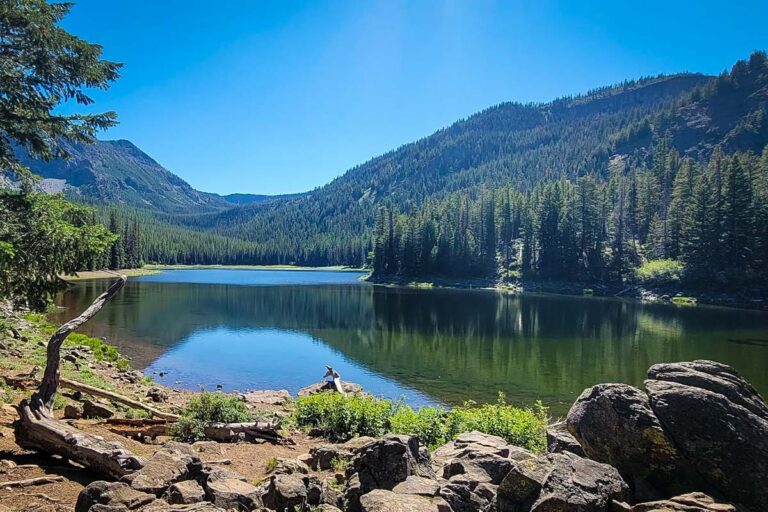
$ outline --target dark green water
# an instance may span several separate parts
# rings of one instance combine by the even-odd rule
[[[465,400],[492,401],[502,390],[510,403],[528,403],[539,398],[556,414],[564,414],[574,399],[585,388],[600,382],[622,382],[641,386],[648,367],[654,363],[707,358],[730,364],[747,377],[762,394],[768,394],[768,313],[734,309],[646,304],[622,300],[541,295],[506,295],[488,291],[416,290],[377,287],[358,282],[355,273],[181,270],[130,280],[123,291],[87,326],[86,333],[106,337],[147,373],[166,372],[163,383],[194,389],[222,384],[225,389],[284,388],[293,391],[321,378],[326,363],[339,369],[344,378],[358,382],[373,392],[395,398],[402,396],[412,403],[458,403]],[[66,309],[57,315],[60,321],[75,315],[110,284],[106,281],[87,281],[77,285],[57,299]]]

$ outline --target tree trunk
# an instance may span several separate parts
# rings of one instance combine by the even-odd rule
[[[23,400],[19,406],[20,421],[16,425],[16,439],[21,446],[43,452],[59,455],[78,463],[91,470],[114,479],[141,468],[144,464],[144,460],[135,456],[126,450],[118,443],[108,441],[100,437],[82,432],[71,426],[54,419],[52,412],[53,403],[60,383],[60,349],[67,336],[95,315],[124,285],[127,278],[121,274],[118,280],[110,286],[106,292],[102,294],[79,316],[62,325],[52,336],[47,346],[47,360],[43,378],[38,389],[29,400]]]

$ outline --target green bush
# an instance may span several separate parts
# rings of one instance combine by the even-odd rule
[[[316,427],[324,430],[329,437],[342,440],[357,436],[380,436],[386,433],[417,435],[421,442],[433,450],[464,432],[475,430],[504,438],[510,443],[537,452],[543,452],[546,447],[547,410],[539,401],[529,408],[519,408],[506,404],[503,393],[495,404],[478,405],[470,401],[461,406],[448,410],[437,407],[423,407],[415,410],[407,406],[394,404],[389,400],[366,396],[362,397],[352,396],[345,397],[337,393],[322,393],[298,399],[293,415],[294,424],[303,427]]]
[[[360,396],[343,396],[338,393],[319,393],[317,394],[298,398],[295,405],[294,419],[299,426],[317,427],[325,431],[332,437],[336,439],[346,439],[357,436],[380,436],[387,432],[389,425],[389,420],[395,410],[391,401],[377,398],[368,395]]]
[[[523,447],[535,452],[544,452],[546,445],[547,409],[538,401],[530,408],[519,408],[506,404],[504,395],[500,393],[497,403],[478,405],[472,402],[468,402],[449,411],[446,419],[449,436],[453,438],[464,432],[476,430],[484,433],[501,437],[511,444]]]
[[[635,277],[639,283],[649,285],[661,285],[674,284],[679,282],[683,273],[684,267],[683,263],[670,259],[660,259],[656,260],[650,260],[643,263],[635,271]]]
[[[206,423],[216,422],[229,423],[247,422],[252,419],[244,402],[234,396],[202,391],[199,395],[194,396],[186,405],[179,420],[174,426],[172,430],[173,437],[184,442],[192,442],[204,439],[204,427]]]
[[[415,410],[407,406],[400,406],[390,420],[390,429],[392,433],[401,434],[409,434],[418,436],[421,442],[426,445],[432,450],[448,442],[451,438],[446,421],[446,412],[443,408],[429,407],[423,407]]]

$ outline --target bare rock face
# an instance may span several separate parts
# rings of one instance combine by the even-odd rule
[[[584,450],[576,439],[568,430],[566,422],[558,422],[548,427],[546,432],[547,444],[547,451],[550,453],[555,453],[570,452],[585,458]]]
[[[196,478],[202,469],[202,463],[190,446],[183,443],[169,442],[156,452],[140,470],[123,477],[123,481],[129,483],[132,488],[142,492],[151,493],[157,496],[161,496],[171,484],[185,480]]]
[[[307,500],[307,488],[304,481],[300,476],[296,475],[281,474],[271,477],[270,481],[265,485],[261,498],[263,505],[269,509],[278,511],[293,510],[297,507],[301,507]]]
[[[572,406],[567,417],[567,426],[582,448],[588,458],[615,466],[624,478],[633,488],[638,499],[650,499],[671,495],[682,490],[691,490],[697,488],[698,480],[678,451],[651,408],[646,394],[637,388],[623,384],[599,384],[584,391]]]
[[[753,388],[730,367],[710,361],[696,361],[689,363],[654,365],[649,371],[647,383],[651,407],[675,445],[708,484],[708,488],[697,489],[720,494],[732,502],[744,505],[751,510],[768,510],[768,408]]]
[[[616,469],[611,466],[591,460],[567,452],[558,454],[550,454],[528,461],[516,462],[513,468],[497,488],[497,511],[502,512],[549,512],[568,511],[591,512],[608,512],[613,501],[628,501],[630,494],[629,489]]]
[[[88,400],[83,401],[83,412],[82,416],[86,418],[107,419],[114,416],[114,412],[105,405],[101,403]]]
[[[83,417],[83,410],[81,407],[71,404],[67,404],[64,409],[64,419],[79,419]]]
[[[475,431],[460,435],[453,441],[435,450],[432,454],[432,466],[437,474],[442,474],[444,467],[454,459],[466,457],[470,453],[478,454],[482,453],[493,454],[507,459],[522,460],[535,457],[532,453],[523,448],[511,445],[503,438]]]
[[[435,479],[435,474],[431,467],[429,454],[425,447],[420,446],[417,436],[390,435],[384,438],[369,442],[358,449],[347,470],[347,486],[345,492],[348,511],[355,512],[360,510],[360,497],[365,494],[376,489],[391,490],[399,483],[404,482],[408,477],[413,475],[431,479]]]
[[[429,497],[433,497],[439,494],[440,487],[437,481],[433,479],[413,475],[406,478],[406,480],[398,484],[393,488],[393,492],[400,494],[409,494]]]
[[[115,482],[95,481],[90,484],[81,491],[78,497],[75,508],[75,512],[87,512],[99,508],[103,508],[117,512],[136,510],[155,501],[156,497],[152,494],[142,492],[131,488],[128,484],[121,482]]]
[[[189,504],[198,503],[204,501],[205,495],[205,491],[199,483],[194,480],[189,480],[172,484],[166,491],[163,498],[171,504]]]
[[[341,444],[327,444],[314,447],[310,449],[309,465],[316,470],[329,470],[333,468],[334,461],[344,462],[348,462],[354,457],[356,449],[376,439],[370,437],[362,436],[353,438],[346,442]]]
[[[361,497],[361,511],[367,512],[452,512],[450,507],[444,501],[439,498],[431,498],[417,495],[407,494],[398,494],[391,491],[381,489],[377,489]]]
[[[141,508],[139,512],[229,512],[208,502],[203,502],[191,504],[170,504],[161,500],[157,500],[145,507]],[[113,512],[109,510],[100,511],[93,510],[93,512]]]
[[[277,465],[271,473],[276,475],[281,474],[309,474],[309,469],[308,465],[298,459],[282,458],[277,458]]]
[[[163,389],[158,387],[153,387],[148,390],[146,394],[147,398],[149,398],[154,402],[159,403],[163,403],[168,400],[168,396],[167,392]]]
[[[256,487],[248,483],[238,479],[230,478],[222,478],[212,482],[208,481],[205,487],[207,500],[219,507],[228,510],[250,511],[261,505],[260,494]]]
[[[732,505],[718,502],[711,497],[703,493],[695,492],[660,501],[641,503],[630,508],[631,512],[736,512],[737,509]]]

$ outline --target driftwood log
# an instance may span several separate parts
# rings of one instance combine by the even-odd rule
[[[85,433],[69,425],[54,419],[52,411],[54,400],[60,384],[60,355],[61,347],[68,335],[98,313],[103,307],[124,285],[128,278],[121,276],[82,313],[77,317],[62,325],[52,336],[47,347],[47,357],[45,371],[39,387],[29,400],[23,400],[19,405],[20,420],[16,424],[16,439],[21,446],[50,454],[56,454],[78,463],[95,472],[115,479],[143,467],[145,461],[126,450],[118,443],[108,441],[100,437]]]
[[[264,422],[252,422],[248,423],[209,423],[204,426],[204,434],[208,439],[220,442],[228,442],[265,440],[280,444],[293,444],[292,440],[285,438],[279,433],[280,425],[276,423]]]
[[[104,390],[72,380],[60,378],[60,383],[61,387],[108,399],[114,402],[120,403],[136,409],[141,409],[147,411],[155,417],[164,420],[175,421],[179,419],[178,415],[158,410],[137,400],[132,399],[119,394]]]
[[[29,479],[4,482],[0,482],[0,488],[20,488],[56,483],[64,481],[64,477],[60,476],[53,476],[51,477],[41,477]]]

